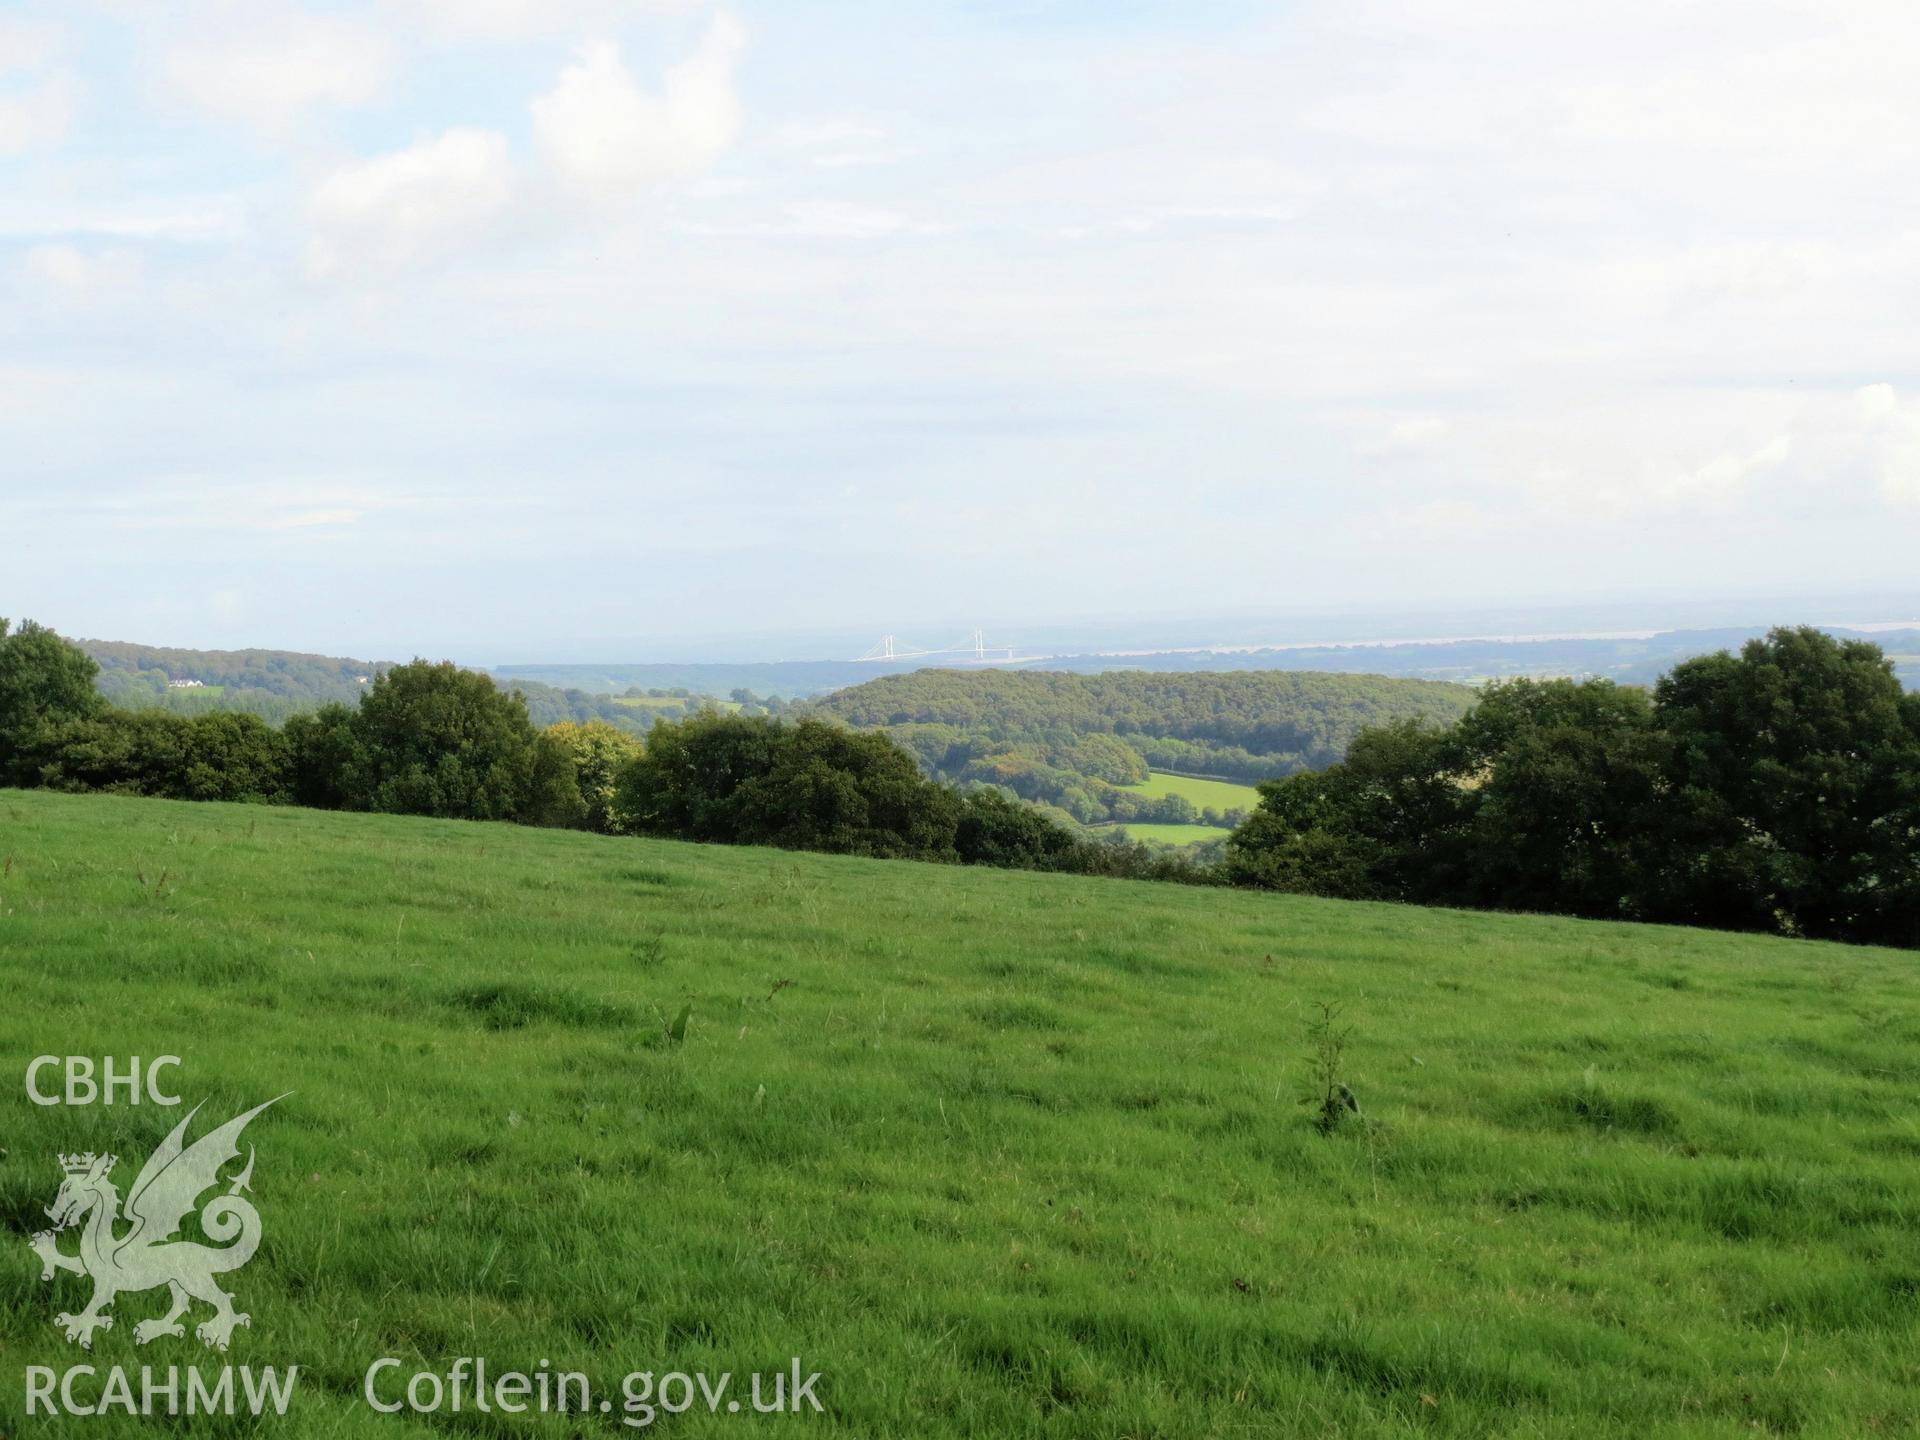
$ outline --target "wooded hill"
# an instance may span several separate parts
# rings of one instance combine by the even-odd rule
[[[1360,729],[1415,718],[1451,724],[1468,710],[1475,693],[1464,686],[1369,676],[1283,672],[1186,673],[1110,672],[1096,675],[996,670],[924,670],[874,680],[822,699],[813,708],[856,727],[882,729],[913,751],[932,774],[955,781],[986,781],[1056,806],[1082,821],[1153,818],[1115,813],[1128,797],[1112,790],[1145,781],[1149,768],[1252,782],[1334,764]]]
[[[96,640],[72,641],[100,666],[95,686],[112,704],[125,709],[159,709],[182,714],[241,713],[255,715],[275,725],[330,703],[356,704],[375,677],[393,669],[395,663],[265,649],[210,651]],[[526,679],[496,680],[501,689],[522,692],[535,725],[599,720],[628,733],[642,733],[664,714],[695,713],[704,701],[689,695],[681,706],[635,708],[609,696],[556,687]],[[199,685],[174,689],[172,681],[199,681]]]

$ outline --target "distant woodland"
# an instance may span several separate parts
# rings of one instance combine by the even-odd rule
[[[329,703],[356,705],[376,678],[395,668],[393,663],[274,650],[206,651],[82,639],[73,643],[99,665],[96,687],[109,702],[122,709],[151,709],[186,715],[249,713],[277,726]],[[623,695],[599,694],[517,678],[496,681],[502,690],[522,693],[531,722],[539,726],[600,722],[628,734],[642,734],[659,720],[685,718],[712,703],[707,696],[682,688],[627,688]],[[725,707],[750,714],[779,712],[783,703],[737,690]]]
[[[1409,720],[1446,724],[1466,713],[1475,695],[1463,686],[1382,677],[1266,671],[1205,674],[1119,671],[1095,675],[996,670],[926,670],[880,678],[816,701],[813,710],[858,728],[882,730],[915,755],[929,774],[953,782],[991,784],[1057,808],[1079,822],[1183,822],[1193,815],[1166,813],[1120,788],[1141,784],[1151,769],[1252,783],[1335,764],[1361,729]],[[1160,806],[1186,803],[1170,796]]]

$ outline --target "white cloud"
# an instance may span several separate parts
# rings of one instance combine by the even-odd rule
[[[745,38],[740,25],[725,14],[716,16],[694,54],[667,70],[658,96],[642,91],[612,43],[593,43],[561,74],[554,90],[531,101],[532,127],[541,152],[564,188],[593,197],[616,197],[651,183],[698,173],[732,142],[740,127],[740,105],[733,88],[732,70]],[[308,197],[308,271],[318,278],[334,278],[356,270],[392,271],[418,265],[478,235],[513,208],[520,186],[506,136],[492,129],[456,128],[404,150],[344,166],[314,186]]]
[[[90,267],[85,257],[71,245],[46,245],[36,247],[27,253],[26,262],[30,271],[48,283],[65,288],[78,289],[84,286]]]
[[[868,121],[842,118],[808,122],[791,122],[780,126],[773,136],[774,143],[782,150],[804,158],[807,164],[824,169],[837,169],[892,164],[912,157],[913,149],[893,142],[884,127]]]
[[[0,75],[41,70],[51,64],[62,49],[62,37],[54,27],[36,22],[13,19],[0,19]]]
[[[0,204],[0,242],[71,244],[79,240],[129,242],[133,243],[154,241],[197,246],[226,245],[245,239],[251,232],[253,216],[242,194],[195,194],[185,191],[175,194],[125,200],[63,195],[17,206],[10,211]]]
[[[915,236],[925,237],[945,234],[944,225],[895,211],[824,202],[811,202],[790,206],[777,217],[733,222],[677,221],[673,228],[682,233],[709,237],[869,241]]]
[[[1442,499],[1407,505],[1390,506],[1373,518],[1372,535],[1383,540],[1396,535],[1415,534],[1426,540],[1484,540],[1510,535],[1520,526],[1520,517],[1511,509],[1489,507],[1470,500]]]
[[[1593,525],[1656,525],[1681,534],[1700,522],[1778,528],[1779,516],[1811,507],[1865,524],[1880,505],[1920,506],[1920,402],[1905,402],[1890,384],[1876,384],[1852,391],[1692,394],[1648,395],[1565,406],[1552,415],[1472,413],[1456,419],[1443,453],[1410,455],[1397,467],[1374,471],[1392,512],[1439,493],[1501,512],[1535,534]]]
[[[1893,416],[1899,409],[1897,393],[1891,384],[1882,382],[1860,388],[1855,393],[1855,404],[1856,412],[1861,420],[1870,424]]]
[[[403,20],[417,23],[436,37],[452,40],[498,41],[521,39],[564,31],[606,29],[634,16],[698,8],[708,0],[388,0]]]
[[[385,95],[394,77],[398,59],[387,33],[371,23],[292,12],[216,10],[201,21],[201,34],[171,44],[160,57],[160,75],[172,96],[221,121],[280,128],[316,108],[350,109],[366,105]]]
[[[24,88],[0,93],[0,155],[14,154],[57,143],[64,137],[78,104],[80,85],[70,72],[61,69]]]
[[[1760,472],[1782,465],[1792,453],[1791,437],[1781,433],[1749,454],[1725,453],[1695,468],[1674,474],[1662,485],[1655,487],[1657,497],[1671,503],[1696,503],[1723,505],[1736,500],[1744,491],[1749,480]]]
[[[583,49],[579,61],[563,70],[555,89],[531,102],[532,125],[542,152],[568,188],[592,197],[618,197],[653,183],[697,174],[708,167],[734,140],[742,125],[741,105],[734,88],[733,71],[745,40],[744,30],[731,16],[717,16],[694,54],[667,70],[660,95],[645,93],[625,65],[617,45],[599,41]]]
[[[25,262],[29,274],[45,288],[83,299],[131,289],[141,279],[142,267],[138,253],[119,249],[89,252],[69,244],[36,245],[26,253]]]
[[[347,508],[334,508],[298,512],[276,519],[263,522],[263,528],[276,529],[306,529],[347,526],[358,523],[365,516],[363,511]]]
[[[1452,426],[1446,418],[1437,416],[1412,416],[1395,419],[1376,437],[1364,441],[1356,447],[1356,453],[1363,458],[1385,458],[1429,453],[1444,444],[1452,433]]]
[[[494,131],[455,128],[410,148],[338,169],[313,189],[306,208],[313,232],[307,255],[309,272],[324,279],[362,268],[389,270],[414,265],[495,220],[511,203],[515,186],[514,168],[505,138]]]
[[[1904,436],[1888,449],[1880,471],[1881,491],[1888,503],[1899,507],[1920,509],[1920,424],[1909,428]]]
[[[1855,391],[1855,411],[1866,427],[1869,466],[1884,499],[1893,506],[1920,508],[1920,403],[1903,404],[1892,384],[1878,383]]]
[[[272,532],[292,536],[340,530],[398,512],[456,505],[469,510],[472,503],[464,497],[437,497],[437,502],[403,487],[356,478],[302,477],[277,473],[271,484],[262,484],[255,476],[236,482],[201,476],[147,477],[124,489],[88,496],[83,510],[92,526],[136,533],[155,531]]]

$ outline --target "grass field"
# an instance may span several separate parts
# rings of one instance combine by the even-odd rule
[[[1173,775],[1155,770],[1144,785],[1120,787],[1131,792],[1158,799],[1171,794],[1183,795],[1198,809],[1213,808],[1222,813],[1232,809],[1252,810],[1258,803],[1259,797],[1256,787],[1226,781]]]
[[[1181,776],[1155,771],[1144,784],[1117,788],[1156,799],[1172,794],[1184,795],[1197,809],[1213,808],[1223,814],[1234,809],[1251,810],[1258,804],[1259,794],[1255,787],[1218,780]],[[1130,839],[1183,847],[1224,838],[1229,832],[1223,828],[1194,824],[1129,823],[1123,826],[1099,825],[1088,828],[1096,835],[1124,828]]]
[[[113,1150],[130,1176],[183,1111],[33,1106],[19,1083],[28,1056],[182,1056],[169,1084],[211,1124],[290,1090],[247,1131],[265,1242],[230,1284],[253,1323],[235,1334],[230,1363],[302,1367],[291,1410],[269,1432],[300,1436],[619,1435],[618,1417],[378,1416],[359,1397],[374,1358],[444,1374],[455,1357],[582,1371],[611,1396],[625,1372],[819,1370],[824,1417],[663,1416],[669,1435],[1195,1437],[1912,1435],[1920,1424],[1920,1019],[1914,955],[1675,930],[1437,911],[293,810],[0,792],[0,1033],[12,1058],[0,1200],[17,1245],[0,1274],[9,1435],[252,1434],[250,1421],[20,1420],[22,1366],[219,1364],[189,1338],[135,1346],[132,1325],[165,1307],[160,1292],[124,1296],[89,1356],[63,1342],[52,1316],[85,1303],[79,1276],[45,1283],[25,1244],[61,1180],[55,1152]],[[1317,1001],[1337,1002],[1354,1032],[1344,1072],[1369,1118],[1323,1138],[1304,1107],[1306,1026]],[[690,1003],[683,1040],[662,1031]]]
[[[1210,840],[1223,840],[1232,832],[1221,827],[1196,824],[1150,824],[1131,823],[1124,825],[1100,825],[1087,827],[1096,836],[1107,835],[1123,828],[1131,839],[1184,847]]]

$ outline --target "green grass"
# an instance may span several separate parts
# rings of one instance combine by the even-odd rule
[[[1198,824],[1174,824],[1128,823],[1123,826],[1107,824],[1088,827],[1095,836],[1110,834],[1123,828],[1131,839],[1178,846],[1187,846],[1211,840],[1224,840],[1231,832],[1225,828]]]
[[[1174,794],[1185,796],[1198,810],[1212,807],[1223,814],[1230,809],[1252,810],[1258,803],[1259,797],[1256,787],[1226,781],[1182,776],[1155,771],[1144,784],[1118,788],[1150,798],[1159,799]]]
[[[681,699],[666,697],[640,697],[619,696],[611,697],[614,704],[624,707],[638,709],[655,709],[678,708],[684,703]]]
[[[0,792],[0,1033],[13,1060],[0,1194],[18,1246],[0,1274],[5,1369],[77,1363],[51,1317],[84,1301],[78,1276],[45,1285],[23,1242],[59,1183],[55,1151],[114,1150],[130,1175],[180,1111],[33,1107],[18,1086],[27,1056],[181,1055],[173,1085],[214,1121],[291,1090],[249,1130],[265,1243],[229,1284],[253,1318],[228,1360],[303,1367],[294,1409],[271,1432],[296,1436],[619,1435],[610,1419],[375,1416],[357,1397],[371,1359],[442,1371],[455,1356],[583,1370],[611,1394],[625,1371],[819,1369],[827,1417],[680,1416],[670,1435],[1197,1437],[1909,1435],[1920,1425],[1920,1023],[1914,955],[1678,930],[1485,915],[291,810]],[[1344,1071],[1369,1119],[1323,1138],[1305,1105],[1308,1022],[1316,1001],[1336,1002],[1355,1031]],[[131,1342],[158,1295],[126,1295],[86,1364],[214,1364],[192,1341]],[[8,1434],[254,1434],[245,1422],[18,1421],[22,1392],[7,1380]],[[690,1004],[682,1043],[662,1032]]]

